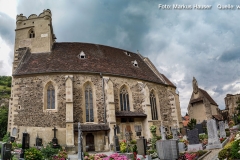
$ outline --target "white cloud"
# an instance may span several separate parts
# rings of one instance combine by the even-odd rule
[[[11,48],[14,46],[9,46],[0,36],[0,61],[2,61],[2,66],[0,66],[0,75],[11,75],[11,73],[12,67],[10,62],[9,64],[10,58],[10,54],[12,53],[13,55],[13,52]]]
[[[15,19],[17,14],[17,7],[16,9],[17,5],[17,1],[15,0],[0,0],[0,12],[2,12],[6,14],[12,18]]]

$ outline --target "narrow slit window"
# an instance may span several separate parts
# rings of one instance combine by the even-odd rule
[[[158,120],[158,116],[156,102],[156,98],[153,92],[151,92],[150,95],[150,102],[151,108],[152,120]]]
[[[48,87],[47,92],[47,109],[55,109],[55,90],[52,84],[51,83]]]
[[[93,103],[93,99],[91,86],[88,84],[85,89],[85,100],[86,116],[86,122],[94,122]]]

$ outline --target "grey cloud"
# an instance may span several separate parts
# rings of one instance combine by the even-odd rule
[[[223,53],[219,58],[220,61],[224,62],[235,61],[239,61],[240,59],[240,47],[233,47],[235,48],[230,48],[232,49],[224,52]]]
[[[195,76],[200,86],[209,89],[213,88],[213,99],[223,108],[225,105],[223,99],[227,92],[222,90],[223,86],[239,79],[240,75],[240,68],[238,52],[239,47],[235,47],[240,40],[239,38],[240,32],[239,28],[240,24],[237,11],[221,11],[216,8],[218,3],[225,4],[230,3],[226,0],[217,1],[209,0],[202,0],[201,4],[210,4],[214,7],[209,11],[195,10],[188,11],[180,10],[158,10],[158,3],[167,4],[196,4],[200,2],[191,0],[166,0],[162,1],[156,0],[141,1],[127,0],[110,1],[104,0],[98,1],[94,0],[80,1],[38,1],[37,6],[35,1],[29,0],[24,0],[19,3],[17,10],[18,14],[22,13],[27,16],[33,13],[39,14],[44,9],[51,9],[53,16],[53,26],[58,42],[62,42],[66,41],[73,42],[87,42],[108,45],[133,51],[139,50],[142,55],[149,57],[161,73],[165,74],[168,77],[176,77],[175,74],[180,75],[184,75],[182,79],[176,80],[180,94],[182,107],[185,111],[191,95],[185,93],[193,91],[191,85],[193,76]],[[231,93],[236,91],[236,86],[226,91]],[[231,4],[238,4],[238,0],[232,0]],[[1,30],[0,28],[0,34],[3,34]]]
[[[14,43],[14,31],[15,21],[7,15],[1,12],[0,13],[0,37],[2,37],[7,43],[12,44]]]

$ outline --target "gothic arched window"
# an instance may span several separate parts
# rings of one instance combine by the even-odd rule
[[[35,38],[35,32],[31,29],[29,33],[29,38]]]
[[[127,91],[125,87],[123,87],[120,92],[120,101],[121,111],[130,111],[129,100],[129,96]]]
[[[150,102],[151,108],[152,120],[158,120],[158,116],[156,102],[156,98],[153,92],[153,90],[150,94]]]
[[[53,85],[51,84],[50,84],[47,89],[47,109],[55,109],[55,90]]]
[[[86,117],[86,122],[94,122],[93,103],[92,89],[90,85],[88,84],[85,88],[85,101]]]

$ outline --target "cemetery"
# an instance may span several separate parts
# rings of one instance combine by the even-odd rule
[[[222,149],[218,155],[219,159],[233,158],[237,159],[240,158],[239,147],[240,149],[240,131],[238,131],[239,126],[230,126],[233,128],[229,128],[227,124],[222,121],[217,123],[213,118],[203,123],[194,125],[190,123],[188,128],[180,128],[174,127],[171,129],[171,133],[167,133],[163,124],[159,126],[152,125],[150,128],[151,134],[151,139],[146,139],[141,136],[142,128],[138,126],[135,126],[135,131],[139,137],[136,139],[132,139],[132,133],[126,132],[124,138],[120,138],[119,128],[117,125],[112,128],[114,131],[114,142],[111,154],[109,155],[99,152],[83,152],[82,137],[81,125],[78,123],[78,159],[92,160],[101,159],[105,160],[116,159],[120,159],[124,160],[131,159],[143,160],[144,159],[149,160],[153,159],[168,160],[198,160],[202,159],[211,152],[212,149]],[[58,139],[56,136],[57,128],[55,127],[51,130],[54,132],[54,136],[50,142],[45,146],[43,146],[41,137],[36,136],[36,144],[33,148],[29,146],[29,139],[30,135],[26,132],[22,133],[22,143],[16,143],[14,138],[9,135],[5,136],[5,140],[1,145],[1,160],[10,159],[40,160],[44,159],[51,160],[63,160],[68,158],[68,154],[64,147],[58,144]],[[160,132],[160,135],[155,134],[158,128]],[[230,124],[234,122],[231,121]]]
[[[132,133],[126,132],[124,138],[119,139],[119,129],[117,125],[113,127],[114,133],[114,141],[112,154],[108,155],[101,153],[93,153],[83,152],[82,135],[80,122],[78,128],[78,156],[80,159],[91,160],[101,159],[105,160],[116,159],[128,159],[149,160],[153,159],[168,160],[193,160],[202,159],[211,152],[211,149],[222,148],[218,155],[219,159],[232,158],[240,158],[239,148],[240,146],[240,131],[238,131],[238,126],[233,126],[229,129],[228,125],[221,121],[217,124],[214,119],[211,119],[206,122],[201,124],[197,124],[187,129],[185,128],[179,129],[175,127],[171,128],[171,133],[166,133],[165,127],[161,124],[161,126],[157,126],[153,125],[149,127],[152,135],[151,139],[148,140],[141,136],[142,128],[138,126],[135,126],[135,131],[139,137],[136,139],[131,138]],[[33,148],[29,146],[29,134],[25,132],[22,135],[22,143],[16,143],[14,138],[9,135],[5,136],[5,141],[1,145],[1,159],[4,160],[10,158],[14,159],[37,160],[45,159],[54,160],[60,160],[67,159],[68,155],[64,147],[59,145],[56,135],[57,130],[55,126],[53,129],[54,135],[53,139],[45,146],[43,146],[41,137],[36,136],[36,144]],[[158,128],[160,132],[160,135],[155,134]],[[230,121],[230,125],[234,122]]]

